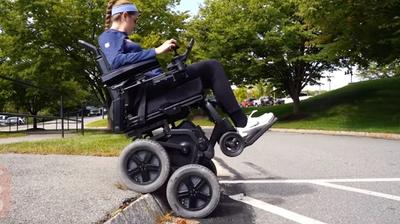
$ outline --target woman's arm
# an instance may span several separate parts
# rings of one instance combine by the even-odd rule
[[[115,56],[111,64],[112,69],[116,69],[125,65],[137,63],[142,61],[151,59],[156,57],[156,53],[155,49],[148,49],[150,50],[145,50],[137,52],[129,53],[124,53],[118,52]]]
[[[104,32],[99,38],[99,44],[101,49],[105,55],[113,70],[121,67],[125,65],[137,63],[146,60],[151,59],[156,57],[156,55],[165,53],[169,52],[172,48],[176,46],[176,40],[172,39],[165,42],[160,46],[158,48],[145,50],[141,50],[133,52],[126,52],[124,48],[126,39],[127,38],[125,34],[121,32]]]

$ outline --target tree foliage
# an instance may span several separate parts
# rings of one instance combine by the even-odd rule
[[[299,13],[299,7],[297,3],[291,0],[276,1],[272,0],[207,0],[198,17],[196,17],[190,26],[190,33],[197,38],[198,42],[196,50],[198,59],[213,58],[220,60],[224,65],[231,79],[235,84],[250,83],[263,79],[273,83],[276,87],[292,97],[294,104],[294,113],[299,113],[299,95],[302,89],[308,84],[316,84],[321,77],[323,71],[332,68],[331,64],[318,54],[322,49],[313,42],[319,35],[311,25],[306,23]]]
[[[386,78],[396,77],[400,77],[400,60],[397,60],[387,65],[380,65],[375,62],[370,63],[368,67],[362,68],[361,67],[356,75],[364,79],[370,79],[368,80]]]
[[[380,64],[389,64],[400,58],[400,4],[399,0],[338,0],[334,1],[328,0],[317,0],[311,1],[303,0],[299,0],[301,7],[301,11],[307,21],[317,27],[321,34],[318,38],[317,43],[325,46],[321,53],[331,57],[344,57],[351,58],[356,63],[364,66],[368,66],[371,60]]]
[[[105,105],[110,105],[110,97],[100,79],[100,74],[95,65],[92,57],[77,44],[80,39],[96,44],[97,38],[104,30],[104,17],[107,1],[103,0],[85,0],[81,1],[69,0],[62,1],[52,0],[37,0],[33,1],[21,0],[0,0],[0,61],[0,74],[26,81],[41,88],[22,86],[13,84],[12,88],[15,93],[13,97],[18,105],[23,105],[30,113],[35,114],[43,108],[57,104],[60,94],[64,96],[66,105],[78,105],[84,102],[89,93],[94,95]],[[134,40],[139,41],[146,47],[153,47],[164,39],[170,38],[177,35],[184,26],[183,20],[187,18],[187,14],[178,14],[172,11],[171,6],[177,4],[180,0],[156,0],[154,1],[135,1],[142,13],[137,33],[131,36]]]
[[[270,96],[272,95],[273,87],[272,85],[268,83],[268,84],[262,80],[255,83],[255,84],[253,88],[253,96],[258,99],[259,98],[263,96]]]

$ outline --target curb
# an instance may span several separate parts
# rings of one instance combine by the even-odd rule
[[[400,134],[382,133],[362,132],[342,131],[336,131],[316,130],[296,129],[289,129],[271,128],[270,130],[274,132],[289,133],[310,134],[318,134],[329,135],[344,136],[348,136],[365,137],[382,139],[389,140],[400,140]]]
[[[156,199],[156,197],[150,194],[145,194],[130,204],[125,208],[117,213],[112,218],[105,222],[105,224],[136,224],[153,223],[157,223],[164,214],[168,211],[166,205]]]

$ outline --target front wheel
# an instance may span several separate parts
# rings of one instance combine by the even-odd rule
[[[166,194],[167,196],[167,200],[173,211],[176,215],[186,218],[204,218],[213,212],[219,203],[220,195],[220,187],[216,176],[207,168],[203,166],[195,164],[190,164],[181,167],[173,173],[168,182]]]

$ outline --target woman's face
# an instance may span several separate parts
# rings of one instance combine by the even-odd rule
[[[122,16],[124,21],[126,25],[127,26],[125,26],[128,32],[128,33],[132,33],[134,30],[137,24],[139,16],[139,13],[132,13],[124,12]]]

